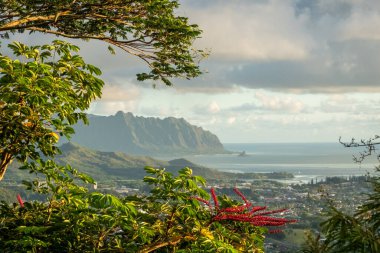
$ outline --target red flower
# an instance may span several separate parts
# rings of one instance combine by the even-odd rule
[[[210,192],[214,203],[214,207],[213,209],[210,202],[198,197],[193,197],[201,202],[207,204],[210,210],[214,209],[215,212],[212,218],[211,222],[224,220],[229,221],[233,221],[246,222],[251,224],[255,226],[282,226],[287,224],[296,222],[296,220],[292,220],[284,218],[273,217],[268,215],[270,215],[284,212],[288,209],[280,209],[263,212],[258,212],[264,210],[268,207],[264,206],[253,206],[240,191],[236,188],[234,188],[234,192],[241,197],[244,202],[244,204],[236,206],[220,209],[216,194],[215,193],[215,189],[211,188]],[[276,233],[281,232],[281,230],[273,230],[269,233]]]
[[[24,206],[24,204],[22,199],[19,193],[17,196],[17,199],[22,209]]]
[[[217,210],[219,209],[219,205],[216,194],[215,193],[215,189],[213,188],[211,188],[210,192],[214,202],[215,208]]]

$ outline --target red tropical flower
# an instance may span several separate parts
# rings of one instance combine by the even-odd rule
[[[224,208],[220,209],[218,200],[214,188],[211,188],[210,192],[214,203],[214,207],[212,207],[211,202],[198,197],[193,197],[208,206],[214,215],[212,217],[212,222],[217,221],[233,221],[246,222],[251,224],[255,226],[283,226],[287,224],[296,222],[296,220],[283,218],[273,217],[269,215],[271,215],[285,212],[288,209],[280,209],[261,212],[268,208],[265,206],[253,206],[251,202],[236,188],[233,189],[236,194],[241,197],[244,202],[244,204],[236,206]],[[278,233],[282,231],[278,229],[276,230],[268,231],[271,233]]]

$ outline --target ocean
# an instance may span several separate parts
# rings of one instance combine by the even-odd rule
[[[224,148],[235,153],[230,154],[196,155],[183,157],[194,163],[219,170],[224,171],[241,173],[248,172],[262,173],[269,172],[289,172],[295,175],[295,179],[283,181],[290,183],[306,183],[313,179],[321,180],[326,177],[337,176],[345,177],[363,175],[373,172],[375,167],[379,164],[375,155],[369,157],[361,164],[354,163],[353,159],[353,155],[358,155],[362,148],[347,148],[339,143],[225,143]],[[244,151],[245,156],[238,156]]]

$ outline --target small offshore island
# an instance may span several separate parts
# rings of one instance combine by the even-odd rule
[[[239,157],[243,157],[247,156],[246,151],[243,151],[238,154]]]

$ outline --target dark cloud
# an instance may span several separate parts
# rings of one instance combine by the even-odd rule
[[[189,83],[178,81],[178,90],[185,86],[189,91],[191,86],[200,91],[207,86],[206,92],[214,88],[219,91],[228,91],[230,87],[258,88],[306,93],[312,92],[327,93],[380,91],[380,38],[377,31],[380,24],[380,1],[320,0],[285,0],[280,3],[273,1],[221,1],[197,1],[186,1],[185,5],[190,11],[193,7],[197,12],[188,11],[189,15],[195,17],[205,28],[205,39],[219,42],[210,49],[215,53],[204,64],[210,73]],[[200,12],[202,4],[204,13],[210,13],[207,20]],[[268,19],[257,10],[273,15]],[[236,39],[235,47],[228,48],[235,43],[228,43],[232,38]],[[237,16],[234,10],[238,10],[241,17]],[[240,41],[244,41],[244,47],[240,47]],[[225,38],[221,40],[220,33],[224,34]],[[280,26],[282,30],[270,28]],[[218,11],[224,16],[219,19]],[[261,24],[261,29],[257,29],[257,24]],[[248,46],[250,42],[252,51]]]
[[[240,112],[243,111],[251,111],[260,109],[260,106],[259,106],[254,103],[245,103],[239,106],[232,107],[228,110]]]
[[[324,50],[317,51],[309,58],[304,60],[263,61],[222,62],[208,61],[207,64],[208,73],[199,78],[188,82],[181,80],[175,83],[178,89],[185,89],[189,90],[193,89],[209,91],[213,89],[220,92],[227,91],[241,87],[257,89],[261,88],[265,89],[291,91],[306,93],[310,92],[327,93],[353,92],[362,91],[363,92],[380,90],[380,42],[371,40],[350,40],[346,41],[337,41],[329,43]]]
[[[351,16],[353,6],[350,2],[337,0],[332,1],[320,0],[296,0],[294,4],[295,12],[296,15],[309,15],[313,20],[317,20],[327,16],[329,16],[340,19],[345,19]]]

